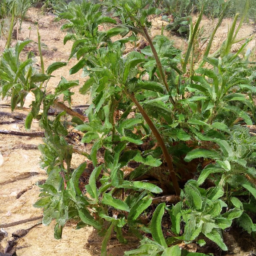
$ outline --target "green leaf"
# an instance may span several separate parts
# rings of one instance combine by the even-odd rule
[[[250,234],[254,231],[255,231],[253,227],[254,227],[254,225],[252,221],[252,220],[248,214],[244,213],[237,219],[237,221],[238,225],[244,229],[244,230]]]
[[[95,46],[87,46],[80,48],[77,52],[77,59],[80,59],[84,54],[92,52],[96,50],[98,48]]]
[[[63,225],[62,227],[60,224],[56,223],[56,224],[54,228],[54,238],[58,240],[62,238]]]
[[[222,213],[222,217],[226,218],[230,220],[232,220],[236,218],[239,218],[242,214],[243,212],[244,211],[236,208],[234,209],[232,209],[227,212],[223,214]]]
[[[152,166],[153,167],[157,167],[161,165],[162,164],[160,160],[152,157],[153,156],[149,155],[145,158],[142,157],[139,151],[138,153],[134,158],[135,161],[141,163],[145,164],[146,165]]]
[[[74,35],[75,34],[67,34],[64,38],[63,42],[64,46],[67,42],[68,41],[73,40],[71,39],[75,40],[76,39]]]
[[[212,150],[202,149],[195,149],[191,151],[186,155],[186,156],[184,160],[188,162],[196,158],[207,158],[216,159],[220,159],[221,157],[218,152]]]
[[[70,74],[71,75],[76,73],[86,65],[87,60],[85,59],[81,59],[76,65],[71,68],[69,72]]]
[[[220,228],[223,230],[230,227],[232,224],[232,220],[226,218],[220,217],[216,218],[215,217],[215,222],[218,226]]]
[[[233,150],[232,148],[228,143],[227,141],[218,139],[214,139],[214,140],[219,146],[224,156],[228,157],[232,157],[234,153],[233,154]]]
[[[145,62],[145,57],[141,54],[137,52],[131,52],[127,57],[127,59],[125,63],[124,71],[123,76],[123,83],[125,84],[131,70],[132,69],[138,65],[140,63]]]
[[[250,192],[254,197],[256,200],[256,189],[255,188],[248,184],[242,184],[242,186]]]
[[[215,228],[211,233],[209,233],[205,234],[207,238],[211,240],[219,246],[223,251],[227,251],[228,249],[224,242],[223,243],[223,239],[220,234]]]
[[[93,218],[90,214],[88,210],[84,209],[80,209],[79,211],[78,209],[79,216],[82,221],[86,224],[90,226],[92,226],[97,229],[101,229],[101,227],[102,227],[100,223]]]
[[[129,212],[130,210],[128,205],[124,202],[118,199],[113,198],[112,196],[106,193],[103,196],[102,203],[113,207],[116,209],[123,211]]]
[[[79,81],[78,80],[72,81],[68,81],[63,77],[61,77],[61,80],[55,90],[55,94],[58,95],[71,88],[78,85],[79,83]]]
[[[101,252],[101,256],[107,256],[107,245],[112,233],[112,231],[114,227],[115,223],[113,222],[108,229],[103,240],[102,245]]]
[[[51,74],[56,70],[67,65],[67,63],[65,62],[56,62],[52,64],[51,64],[47,69],[46,73],[49,75]]]
[[[230,133],[230,129],[228,127],[225,123],[218,122],[214,122],[211,126],[216,129]]]
[[[31,42],[33,41],[31,40],[26,40],[22,42],[19,42],[17,43],[15,48],[17,56],[19,56],[21,52],[24,48],[24,47],[30,43]]]
[[[43,82],[49,79],[51,76],[49,76],[45,74],[36,74],[32,76],[31,77],[31,82],[34,83]]]
[[[83,163],[79,166],[79,167],[74,170],[71,176],[71,180],[75,188],[76,193],[77,195],[81,195],[82,194],[80,189],[79,186],[79,179],[83,172],[85,171],[87,163],[85,162]]]
[[[145,210],[151,205],[152,201],[152,197],[148,195],[140,200],[132,207],[128,216],[128,220],[135,221],[142,213]]]
[[[153,214],[152,220],[150,226],[151,231],[153,239],[160,244],[166,248],[167,248],[167,246],[162,230],[162,218],[164,214],[165,208],[165,203],[160,203],[162,204],[159,204]]]
[[[214,165],[208,165],[210,166],[206,166],[200,174],[198,179],[197,182],[199,186],[203,184],[206,179],[207,179],[209,175],[216,173],[222,173],[225,171],[221,168],[219,168]]]
[[[239,199],[235,197],[231,197],[230,200],[235,207],[239,209],[243,209],[243,204]]]
[[[26,129],[30,129],[33,118],[33,116],[31,112],[27,115],[25,122],[25,127]]]
[[[86,94],[89,89],[93,84],[95,82],[94,78],[89,78],[91,79],[88,79],[80,89],[79,92],[82,94]]]
[[[173,206],[170,212],[170,213],[172,224],[171,228],[172,232],[173,232],[177,235],[179,235],[181,226],[180,224],[181,220],[182,203],[183,202],[178,202],[177,204]]]
[[[206,241],[203,239],[199,239],[197,242],[197,244],[201,247],[205,245],[206,245]],[[201,254],[199,253],[198,252],[199,255],[198,256]]]
[[[207,194],[207,198],[214,201],[215,200],[219,199],[220,198],[224,195],[224,189],[220,186],[216,185],[218,186],[213,187],[208,189]]]
[[[147,90],[153,91],[154,92],[158,92],[163,94],[166,91],[164,86],[162,84],[152,81],[138,81],[138,82],[134,89],[135,89],[134,92],[142,89]]]
[[[135,181],[132,183],[135,188],[142,189],[149,191],[153,193],[159,194],[163,192],[162,189],[155,185],[150,183],[138,181]]]
[[[173,255],[177,256],[181,256],[181,250],[178,245],[174,246],[173,246],[165,249],[161,256],[173,256],[171,255],[175,256]]]
[[[47,206],[51,201],[51,197],[44,197],[40,199],[33,205],[35,208],[43,208]]]
[[[97,24],[108,23],[116,24],[116,20],[109,17],[103,16],[105,17],[101,17],[97,20]]]
[[[110,29],[105,33],[105,37],[111,38],[111,37],[121,34],[127,34],[129,31],[129,29],[125,27],[115,27]]]
[[[99,139],[99,134],[96,132],[87,132],[84,136],[81,141],[83,143],[90,143],[94,140]]]
[[[184,189],[186,197],[188,201],[187,201],[191,207],[197,210],[200,210],[202,207],[202,200],[201,195],[198,189],[190,183],[187,183]]]
[[[131,119],[127,119],[122,122],[121,123],[117,129],[120,133],[124,135],[124,129],[134,128],[137,125],[142,123],[142,119],[134,118],[129,118]]]
[[[96,201],[97,203],[98,201],[98,196],[96,183],[97,179],[98,178],[100,174],[102,169],[102,166],[102,165],[95,168],[94,169],[90,176],[89,181],[89,185],[91,189],[92,193],[91,195]]]
[[[93,163],[94,166],[97,166],[97,153],[98,151],[101,147],[101,141],[96,141],[98,142],[95,142],[91,150],[91,159]]]

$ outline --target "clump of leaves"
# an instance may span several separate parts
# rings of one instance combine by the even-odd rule
[[[0,60],[1,71],[1,97],[11,96],[13,110],[20,102],[22,106],[26,94],[31,91],[36,97],[26,121],[26,127],[30,128],[33,118],[39,119],[41,127],[45,130],[44,144],[39,147],[42,154],[42,165],[47,171],[48,179],[41,187],[40,199],[35,203],[35,207],[43,208],[44,213],[43,224],[48,225],[53,219],[57,219],[54,233],[57,239],[61,238],[62,231],[67,221],[71,219],[77,220],[77,229],[87,225],[95,227],[104,237],[101,255],[106,255],[106,247],[112,233],[116,233],[118,240],[123,243],[127,241],[122,228],[126,227],[141,239],[146,234],[153,239],[144,238],[139,249],[126,253],[126,255],[187,255],[176,244],[196,242],[200,247],[205,245],[205,237],[211,240],[223,250],[228,250],[222,239],[221,231],[232,225],[234,220],[249,233],[255,232],[255,227],[250,216],[256,194],[255,182],[256,170],[252,167],[255,151],[254,140],[246,129],[239,124],[252,124],[254,108],[253,69],[248,65],[248,61],[239,56],[247,42],[235,54],[230,52],[231,46],[235,41],[237,32],[235,28],[237,24],[237,17],[222,47],[212,56],[208,56],[214,35],[224,16],[220,17],[216,28],[209,41],[201,61],[196,69],[193,62],[194,46],[202,16],[202,12],[194,26],[190,23],[188,50],[183,55],[166,36],[151,37],[149,15],[161,13],[151,0],[105,1],[104,6],[84,1],[79,5],[70,3],[66,12],[59,15],[68,22],[62,28],[69,31],[64,40],[64,44],[69,40],[73,41],[70,58],[76,58],[78,63],[69,70],[71,75],[82,69],[84,74],[88,79],[81,87],[78,81],[67,81],[63,76],[54,93],[50,94],[46,92],[46,85],[53,72],[67,64],[62,62],[54,63],[45,70],[41,55],[42,71],[37,74],[29,58],[23,62],[19,60],[19,53],[28,42],[18,43],[15,49],[6,49]],[[93,143],[91,153],[81,152],[92,163],[93,167],[88,183],[81,186],[79,179],[87,169],[87,162],[81,163],[74,171],[71,167],[72,154],[76,150],[66,139],[69,133],[70,127],[80,131],[82,135],[81,143]],[[85,94],[90,91],[92,103],[86,113],[89,121],[85,121],[85,116],[73,112],[65,103],[71,103],[73,94],[69,90],[75,86],[80,86],[80,94]],[[143,36],[147,46],[137,51],[126,52],[125,43],[137,44],[139,40],[138,35]],[[48,116],[48,109],[55,104],[65,110],[52,120]],[[172,237],[162,230],[162,217],[168,213]],[[158,204],[156,198],[160,196],[174,196],[177,200]],[[73,119],[63,123],[62,118],[67,112]],[[102,15],[103,8],[112,13],[111,17]],[[57,97],[62,94],[65,101],[60,103]],[[102,154],[103,160],[99,161],[98,154]],[[157,204],[154,212],[151,204]],[[44,112],[39,114],[40,106]],[[118,35],[117,41],[112,39]]]

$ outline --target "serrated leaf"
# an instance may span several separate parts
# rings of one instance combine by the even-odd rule
[[[153,156],[149,155],[145,158],[143,158],[139,152],[138,153],[134,158],[135,161],[141,163],[145,164],[143,165],[148,165],[154,167],[158,167],[162,164],[160,160],[152,157]]]
[[[116,199],[114,198],[110,195],[106,193],[103,196],[102,203],[113,207],[116,209],[123,211],[129,212],[130,210],[128,205],[124,202],[119,199]]]
[[[159,204],[153,214],[152,220],[150,226],[151,231],[152,235],[152,236],[156,242],[157,242],[166,248],[167,248],[167,246],[162,230],[162,218],[164,214],[165,208],[165,203],[160,203],[162,204]]]
[[[49,75],[51,74],[56,70],[67,65],[67,63],[65,62],[56,62],[52,64],[51,64],[47,69],[46,73]]]
[[[189,162],[194,159],[199,158],[207,158],[216,159],[220,159],[221,157],[218,152],[212,150],[202,149],[195,149],[191,151],[186,155],[186,156],[184,160],[188,162]]]
[[[244,230],[250,234],[254,231],[253,227],[254,225],[252,221],[252,220],[248,214],[244,213],[237,219],[237,221],[238,225],[244,229]]]
[[[214,229],[211,233],[207,233],[206,236],[207,238],[211,240],[219,246],[223,251],[227,251],[228,249],[224,242],[223,243],[223,239],[218,231]]]

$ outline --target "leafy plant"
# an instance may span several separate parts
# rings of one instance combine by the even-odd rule
[[[45,130],[44,144],[39,147],[42,154],[42,165],[47,171],[48,179],[41,187],[40,199],[34,205],[44,210],[43,224],[47,225],[56,218],[55,238],[61,238],[62,230],[69,219],[76,219],[78,229],[88,225],[95,227],[103,237],[101,255],[106,255],[106,246],[114,231],[119,241],[125,244],[126,240],[123,230],[124,226],[141,240],[146,233],[140,248],[126,253],[126,255],[203,255],[182,250],[176,244],[196,242],[203,247],[205,237],[213,241],[223,250],[228,250],[222,239],[221,231],[231,226],[234,220],[249,233],[255,232],[255,226],[250,215],[254,210],[255,185],[256,173],[252,166],[255,153],[255,141],[240,123],[252,124],[254,119],[254,73],[246,58],[240,56],[248,42],[244,43],[237,53],[231,53],[231,46],[236,40],[236,17],[225,41],[220,49],[211,56],[210,51],[214,36],[225,15],[220,16],[218,23],[197,66],[194,63],[195,43],[203,13],[201,12],[195,25],[189,24],[188,50],[183,55],[166,36],[151,37],[148,16],[161,13],[152,0],[118,0],[95,4],[85,1],[80,4],[70,3],[65,12],[59,15],[68,22],[61,28],[69,31],[64,40],[64,44],[69,40],[73,41],[70,58],[77,58],[77,63],[69,70],[72,75],[82,69],[87,80],[81,87],[78,81],[67,81],[63,76],[53,94],[46,93],[46,85],[55,70],[65,66],[65,62],[52,63],[45,71],[42,54],[40,74],[34,70],[31,60],[20,61],[19,54],[29,41],[18,43],[15,49],[7,48],[0,59],[1,97],[10,96],[13,110],[18,104],[23,104],[25,95],[30,91],[36,96],[24,125],[29,129],[34,118],[39,119],[41,127]],[[86,113],[89,121],[82,115],[75,112],[66,105],[71,103],[72,97],[70,89],[75,86],[80,86],[80,94],[91,93],[92,103]],[[71,126],[82,133],[81,142],[93,144],[90,154],[79,151],[66,140]],[[88,161],[80,164],[75,170],[71,168],[72,155],[75,151],[87,157]],[[125,52],[126,42],[136,46],[140,35],[146,42],[146,46],[138,51]],[[48,118],[48,110],[53,105],[60,107],[64,111],[52,119]],[[162,230],[162,217],[168,215],[172,236]],[[88,183],[81,183],[80,177],[89,170],[88,165],[93,166]],[[159,196],[172,196],[177,199],[168,203],[156,203]],[[73,117],[63,122],[62,118],[66,113]],[[62,94],[65,101],[60,102],[57,97]],[[103,16],[103,12],[112,12],[111,16]]]

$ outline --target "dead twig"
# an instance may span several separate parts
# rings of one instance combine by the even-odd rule
[[[43,215],[41,215],[36,217],[35,217],[22,220],[10,223],[8,223],[0,225],[0,228],[6,228],[15,226],[29,222],[41,219],[43,218]]]
[[[14,119],[24,120],[26,117],[26,115],[24,114],[20,114],[22,113],[18,114],[11,113],[5,112],[0,112],[0,116],[5,116],[10,117]]]
[[[163,196],[154,198],[152,202],[152,204],[157,205],[164,202],[166,203],[173,204],[178,203],[180,200],[180,196],[173,195],[169,195],[167,196]]]
[[[25,179],[30,177],[33,176],[39,175],[41,173],[35,172],[27,172],[23,173],[11,179],[0,183],[0,185],[4,185],[15,182],[19,180]]]
[[[14,135],[18,136],[22,136],[37,137],[42,137],[46,136],[44,134],[44,132],[31,132],[29,133],[25,132],[9,131],[4,130],[0,130],[0,134]]]

